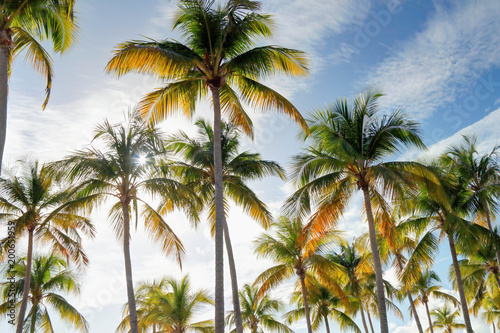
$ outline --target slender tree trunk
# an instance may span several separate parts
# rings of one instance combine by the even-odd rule
[[[306,320],[307,327],[308,331],[308,333],[312,333],[312,329],[310,317],[310,311],[307,296],[307,289],[305,283],[305,272],[301,272],[299,275],[300,280],[301,284],[302,293],[304,305]]]
[[[328,320],[328,318],[325,314],[324,317],[325,324],[326,332],[326,333],[330,333],[330,328]]]
[[[491,220],[489,207],[486,204],[485,206],[485,211],[487,223],[489,229],[491,233],[495,236],[497,236],[496,235],[492,226]],[[497,263],[500,270],[500,246],[497,246],[499,245],[495,243],[496,257]],[[500,283],[498,275],[495,272],[495,276],[499,289],[500,287]]]
[[[157,333],[156,329],[156,325],[154,322],[153,324],[153,333]]]
[[[239,298],[238,289],[237,276],[235,262],[227,223],[226,219],[224,217],[224,240],[228,257],[229,268],[231,280],[232,295],[233,303],[233,308],[235,321],[236,331],[238,333],[243,333],[243,330]]]
[[[1,175],[2,164],[6,138],[7,114],[7,108],[8,86],[8,55],[9,51],[7,46],[0,46],[0,173]]]
[[[368,328],[365,317],[363,307],[361,303],[360,310],[362,320],[363,328],[364,326],[365,333],[370,333],[368,329]]]
[[[372,253],[375,272],[376,277],[377,297],[379,314],[380,318],[380,323],[381,333],[389,333],[384,290],[383,275],[376,237],[376,233],[374,220],[370,198],[368,186],[366,184],[361,187],[364,195],[364,200],[369,229],[370,243]]]
[[[465,297],[463,283],[459,267],[456,250],[454,242],[452,236],[448,234],[449,244],[453,262],[454,269],[456,274],[457,288],[459,293],[464,322],[466,326],[467,333],[473,333],[473,331],[470,319],[467,301]]]
[[[496,330],[495,325],[496,324],[492,323],[493,331],[493,333],[496,333]]]
[[[214,108],[214,161],[215,173],[214,177],[215,183],[215,256],[215,333],[224,333],[224,280],[223,268],[224,264],[223,257],[223,232],[224,214],[223,189],[222,166],[221,135],[221,119],[220,100],[219,89],[210,85]]]
[[[370,312],[368,308],[367,307],[367,311],[366,312],[369,324],[370,325],[371,333],[375,333],[373,325],[371,318]]]
[[[35,333],[36,320],[37,318],[35,314],[33,312],[31,318],[30,333]],[[32,304],[32,309],[36,308],[39,305],[38,302],[36,302]]]
[[[406,291],[407,297],[409,301],[412,313],[413,313],[417,326],[419,333],[424,333],[419,317],[417,313],[411,293],[405,285],[404,287]],[[399,256],[396,256],[397,263],[401,272],[403,269],[403,264]]]
[[[432,320],[431,319],[429,308],[428,306],[428,302],[424,302],[425,306],[428,319],[429,325],[429,327],[430,333],[434,333],[433,328]]]
[[[16,333],[23,333],[24,320],[26,313],[27,306],[29,295],[31,280],[32,257],[33,251],[33,240],[34,228],[30,227],[28,230],[28,246],[26,262],[26,269],[24,279],[22,299],[17,321]]]
[[[123,234],[123,247],[125,263],[126,282],[129,312],[130,330],[131,333],[138,333],[138,323],[135,296],[133,285],[132,267],[131,263],[130,246],[130,223],[129,208],[129,204],[122,202],[122,211],[124,219]]]

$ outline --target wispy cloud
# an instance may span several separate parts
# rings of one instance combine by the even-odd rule
[[[422,119],[431,116],[433,112],[444,105],[455,101],[459,93],[476,81],[482,72],[492,67],[500,65],[500,22],[498,18],[500,14],[500,7],[495,0],[453,2],[450,9],[445,6],[437,5],[435,14],[429,19],[424,29],[394,49],[393,54],[375,67],[371,69],[364,84],[377,84],[384,90],[387,96],[384,101],[388,106],[393,107],[405,106],[415,116]]]

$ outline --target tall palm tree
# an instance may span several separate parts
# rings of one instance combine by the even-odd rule
[[[425,307],[429,324],[428,330],[433,333],[433,324],[431,318],[431,313],[428,305],[429,301],[429,297],[440,299],[453,302],[457,307],[459,303],[456,298],[442,291],[440,286],[436,283],[440,281],[440,277],[433,271],[429,270],[424,272],[417,281],[412,287],[410,291],[413,295],[418,295],[414,300],[415,307],[416,306],[423,303]]]
[[[30,274],[28,295],[31,307],[25,320],[20,317],[18,321],[22,322],[23,332],[33,333],[42,330],[45,332],[54,332],[49,309],[55,311],[63,321],[69,324],[79,331],[88,332],[88,324],[84,317],[60,294],[62,292],[75,294],[79,294],[79,287],[76,275],[73,271],[68,269],[66,260],[57,256],[53,254],[47,256],[36,256],[33,260],[33,267]],[[24,296],[24,285],[26,273],[30,268],[26,258],[22,258],[10,271],[16,279],[15,286],[15,292],[16,296]],[[0,305],[0,313],[4,314],[9,310],[8,301]],[[10,281],[4,284],[4,298],[9,298],[7,297],[10,287]],[[21,307],[22,301],[17,302],[16,307]]]
[[[279,312],[284,310],[285,307],[282,301],[271,297],[268,292],[261,294],[258,287],[245,284],[240,291],[239,296],[242,311],[241,313],[243,324],[243,328],[250,330],[251,333],[257,333],[265,331],[283,333],[293,333],[293,331],[287,326],[279,321],[276,316]],[[235,316],[234,312],[230,312],[226,318],[226,321],[229,327],[233,326],[235,321]],[[234,333],[235,329],[230,332]]]
[[[431,176],[423,166],[414,162],[383,162],[385,158],[394,153],[404,146],[424,147],[419,132],[418,124],[408,119],[402,111],[398,110],[383,116],[378,115],[378,99],[383,95],[369,89],[349,102],[345,99],[340,99],[334,104],[324,109],[315,110],[308,120],[311,133],[308,146],[304,152],[294,157],[292,177],[299,188],[285,203],[286,214],[297,214],[302,217],[308,216],[314,210],[311,220],[320,227],[325,224],[333,223],[339,218],[357,188],[363,193],[365,211],[369,229],[370,243],[377,283],[377,293],[381,332],[389,333],[388,326],[381,265],[376,237],[377,233],[372,206],[388,207],[383,195],[394,197],[403,191],[403,186],[416,180]],[[384,223],[378,223],[379,228],[391,231],[391,225]]]
[[[460,315],[458,310],[453,311],[449,306],[445,304],[442,308],[434,309],[431,312],[431,314],[435,319],[432,324],[434,328],[441,328],[445,330],[445,333],[452,333],[454,329],[462,329],[466,327],[466,325],[459,323],[455,321]]]
[[[341,330],[353,330],[354,332],[361,333],[361,331],[357,325],[348,314],[341,310],[345,305],[342,299],[343,295],[338,295],[331,290],[328,286],[322,284],[313,277],[308,277],[307,283],[309,302],[311,309],[311,326],[313,330],[317,332],[324,325],[326,333],[330,333],[330,329],[329,318],[334,319],[339,325]],[[291,302],[297,304],[299,308],[289,311],[285,315],[290,323],[304,317],[305,311],[303,304],[303,300],[301,292],[294,292]]]
[[[56,181],[56,176],[49,167],[34,160],[27,159],[19,161],[17,167],[0,179],[0,223],[15,226],[14,233],[15,240],[25,236],[28,236],[26,266],[22,296],[18,317],[16,332],[21,333],[23,328],[23,323],[27,308],[31,274],[31,264],[35,239],[39,239],[42,244],[47,244],[55,251],[79,263],[86,264],[88,260],[81,246],[80,232],[90,237],[94,236],[94,228],[90,220],[77,214],[75,210],[75,201],[74,190],[71,185]],[[0,242],[3,256],[8,252],[4,249],[9,243],[9,237],[4,237]]]
[[[256,282],[261,284],[260,293],[264,293],[267,290],[275,287],[281,283],[296,275],[299,281],[303,299],[306,320],[308,332],[312,333],[311,319],[307,293],[306,280],[306,275],[309,270],[313,272],[319,269],[324,262],[323,258],[316,254],[318,247],[322,244],[330,240],[338,240],[338,232],[329,229],[325,229],[320,232],[317,229],[314,234],[310,229],[308,225],[304,225],[300,219],[291,219],[284,217],[280,217],[272,226],[275,232],[274,234],[262,234],[255,242],[255,251],[258,256],[267,258],[278,264],[266,270],[257,277]]]
[[[74,40],[76,27],[73,12],[74,0],[17,0],[15,1],[2,1],[0,8],[0,168],[1,170],[6,133],[8,83],[12,62],[19,53],[26,51],[26,61],[32,65],[36,71],[46,78],[46,98],[43,104],[44,109],[49,99],[52,81],[52,61],[50,56],[41,43],[47,39],[51,41],[55,52],[64,52]]]
[[[107,65],[107,71],[116,73],[120,76],[130,72],[134,72],[151,75],[168,82],[165,86],[146,95],[139,104],[138,108],[142,115],[148,117],[153,121],[158,121],[176,112],[191,116],[198,101],[210,93],[214,109],[214,151],[216,219],[215,236],[215,324],[217,333],[223,333],[224,321],[223,255],[223,216],[224,218],[221,142],[221,111],[226,114],[231,122],[242,128],[249,135],[252,131],[252,123],[241,102],[260,109],[267,110],[273,109],[287,115],[307,129],[305,122],[297,109],[285,98],[277,92],[258,81],[278,72],[290,75],[307,75],[308,60],[303,52],[276,46],[255,46],[254,39],[271,37],[270,16],[259,14],[260,2],[249,0],[229,0],[223,5],[215,6],[215,0],[184,0],[179,2],[179,9],[175,17],[173,27],[180,31],[185,43],[180,43],[174,40],[155,41],[155,40],[125,42],[117,46],[113,57]],[[242,333],[241,322],[238,326],[238,333]]]
[[[125,124],[112,125],[107,120],[97,126],[93,142],[99,141],[102,148],[91,146],[83,150],[75,152],[66,159],[60,162],[60,167],[66,171],[71,180],[81,182],[80,200],[86,202],[90,208],[103,203],[108,199],[114,200],[108,215],[118,238],[123,242],[128,301],[130,310],[130,325],[134,333],[138,332],[130,250],[130,232],[131,214],[139,219],[139,206],[143,206],[140,215],[144,220],[144,224],[152,239],[162,244],[162,248],[166,255],[173,254],[179,263],[184,250],[181,242],[161,215],[175,208],[183,208],[188,214],[196,212],[197,197],[187,187],[168,177],[168,168],[158,163],[157,158],[162,156],[164,141],[160,132],[155,126],[149,126],[135,113],[130,113]],[[159,207],[154,209],[145,199],[146,194],[161,199]]]
[[[263,227],[267,229],[272,222],[272,216],[265,205],[251,189],[247,186],[246,182],[274,175],[284,179],[284,170],[275,162],[261,159],[259,153],[252,153],[248,151],[240,152],[239,148],[240,144],[238,131],[235,126],[229,123],[222,122],[221,142],[223,173],[224,203],[227,208],[229,203],[227,199],[231,199]],[[214,141],[213,127],[203,120],[196,121],[199,135],[197,138],[191,138],[183,132],[172,136],[167,146],[176,152],[181,161],[175,169],[180,174],[184,184],[193,188],[203,203],[202,207],[209,212],[209,220],[212,226],[213,233],[215,222],[215,195],[214,191],[215,175],[213,155]],[[231,280],[233,304],[236,319],[240,317],[236,268],[227,222],[227,211],[225,211],[224,226],[224,241],[228,257]]]
[[[204,306],[209,305],[213,305],[213,301],[207,290],[193,290],[190,282],[188,276],[184,276],[180,281],[172,278],[166,278],[157,283],[143,283],[138,289],[137,298],[140,314],[139,320],[142,333],[147,331],[145,330],[152,327],[154,332],[176,333],[193,332],[208,333],[213,332],[213,320],[206,320],[198,322],[193,322],[193,317],[197,316]],[[130,327],[129,312],[130,308],[126,303],[125,308],[124,318],[118,327],[116,332],[130,332]]]

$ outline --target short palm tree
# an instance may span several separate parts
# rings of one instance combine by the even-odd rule
[[[74,40],[76,27],[73,12],[74,0],[20,0],[18,1],[2,1],[0,13],[0,167],[1,169],[6,133],[8,83],[12,62],[21,51],[26,51],[26,59],[40,74],[46,78],[46,98],[43,104],[44,109],[49,99],[52,82],[52,61],[50,56],[44,48],[41,42],[47,39],[51,41],[55,52],[64,52]]]
[[[92,146],[74,153],[58,164],[71,180],[80,182],[80,199],[90,208],[103,203],[108,199],[114,200],[108,215],[118,237],[123,243],[128,300],[130,311],[130,322],[133,332],[137,332],[137,318],[133,285],[130,251],[130,232],[131,216],[137,219],[141,216],[144,220],[144,224],[152,239],[161,243],[165,255],[173,254],[180,264],[183,248],[181,242],[161,215],[175,208],[181,208],[188,212],[196,212],[197,199],[190,189],[176,181],[168,178],[168,168],[157,161],[162,155],[164,144],[161,132],[155,127],[149,126],[136,113],[131,113],[125,124],[112,125],[107,120],[97,126],[93,142],[101,144],[102,148]],[[161,199],[159,207],[154,209],[145,199],[146,194]],[[142,207],[140,215],[138,207]]]
[[[79,287],[76,275],[73,271],[68,269],[66,260],[52,254],[48,256],[36,256],[33,260],[32,269],[30,275],[30,285],[27,293],[30,304],[30,308],[27,316],[25,320],[20,320],[23,324],[23,332],[27,332],[32,333],[41,331],[48,332],[54,332],[50,312],[57,312],[58,316],[65,322],[69,324],[79,331],[88,332],[88,324],[84,317],[59,293],[66,293],[79,294]],[[24,296],[23,292],[23,287],[25,279],[25,274],[29,270],[26,258],[22,258],[10,271],[16,279],[15,286],[15,290],[16,296]],[[4,283],[4,299],[7,296],[10,283]],[[8,307],[6,302],[0,306],[0,311],[4,314]],[[21,301],[16,303],[16,307],[21,307]]]
[[[130,72],[152,75],[168,83],[164,86],[146,95],[139,104],[138,108],[142,115],[156,122],[179,111],[190,117],[198,101],[211,93],[214,113],[214,151],[216,219],[215,236],[215,302],[216,306],[215,324],[217,333],[223,333],[224,321],[223,255],[223,221],[224,213],[223,198],[221,136],[221,112],[226,114],[230,121],[250,135],[252,131],[252,123],[243,106],[243,102],[258,109],[278,111],[287,115],[307,129],[305,122],[297,109],[285,98],[274,90],[259,82],[276,73],[283,73],[289,75],[307,75],[308,60],[303,52],[276,46],[263,46],[255,47],[255,39],[271,37],[270,16],[259,14],[260,2],[249,0],[229,0],[223,5],[215,5],[215,0],[184,0],[179,3],[179,9],[175,17],[173,27],[180,31],[185,43],[180,43],[174,40],[157,41],[153,40],[125,42],[117,46],[113,57],[107,65],[107,71],[123,75]],[[241,323],[237,323],[238,333],[242,333]]]
[[[294,332],[287,326],[276,319],[276,315],[285,308],[283,302],[270,296],[268,292],[261,294],[260,295],[258,286],[252,286],[245,284],[239,293],[239,297],[241,305],[241,313],[244,329],[248,329],[252,333],[267,332],[290,333]],[[235,317],[234,312],[230,312],[226,319],[229,327],[234,326]],[[236,332],[233,329],[231,333]]]
[[[90,220],[77,214],[75,210],[76,203],[74,193],[74,188],[70,185],[56,181],[56,175],[49,167],[34,160],[27,159],[19,161],[17,167],[0,179],[0,222],[5,225],[14,226],[14,236],[16,240],[27,235],[28,240],[25,276],[23,280],[25,282],[22,293],[23,297],[18,314],[17,333],[22,333],[23,323],[28,303],[28,297],[30,285],[32,256],[35,239],[39,240],[41,244],[47,244],[55,251],[79,263],[86,264],[88,260],[81,246],[81,239],[80,232],[93,238],[95,230]],[[6,255],[5,246],[9,245],[9,237],[5,237],[0,242],[2,246],[2,254]]]
[[[227,208],[229,204],[227,199],[231,199],[262,226],[267,229],[272,222],[272,217],[267,207],[249,187],[246,182],[263,178],[267,176],[278,176],[284,179],[284,170],[275,162],[261,159],[259,154],[247,151],[239,152],[240,140],[238,131],[233,124],[222,122],[221,142],[223,173],[224,203]],[[184,184],[193,188],[202,201],[204,209],[209,212],[209,220],[212,225],[213,232],[215,224],[215,198],[214,177],[215,173],[213,157],[214,137],[213,128],[206,122],[199,119],[196,123],[199,135],[197,138],[191,138],[182,132],[172,136],[168,143],[168,147],[175,151],[180,158],[180,162],[175,168],[180,175]],[[237,319],[240,315],[236,267],[227,222],[227,211],[225,211],[224,226],[224,241],[228,257],[231,278],[234,312]]]
[[[370,244],[377,281],[377,295],[381,329],[382,333],[389,333],[385,301],[382,271],[376,237],[377,233],[372,206],[387,207],[384,195],[394,198],[408,185],[431,176],[424,166],[414,162],[383,162],[386,158],[404,146],[424,147],[419,132],[418,124],[408,119],[402,111],[398,110],[383,116],[378,115],[378,100],[382,95],[376,91],[368,90],[350,102],[341,98],[334,104],[326,108],[314,111],[308,120],[311,134],[308,138],[310,143],[304,152],[294,157],[292,175],[294,182],[299,188],[285,203],[285,213],[305,217],[312,213],[311,221],[320,226],[337,222],[356,189],[363,193],[365,211],[369,229]],[[378,223],[380,233],[384,235],[391,230],[390,224]]]
[[[415,307],[423,303],[425,307],[429,323],[429,328],[430,332],[433,333],[433,324],[431,318],[431,313],[428,305],[430,296],[431,297],[453,302],[458,307],[459,303],[456,298],[442,291],[440,286],[436,283],[440,281],[439,276],[433,271],[429,270],[424,272],[417,281],[412,287],[410,291],[413,295],[418,295],[414,300]]]
[[[274,234],[262,234],[255,242],[255,251],[258,256],[267,258],[275,262],[277,265],[270,268],[260,274],[256,280],[256,283],[262,283],[259,293],[263,293],[268,289],[273,288],[296,275],[301,289],[308,332],[312,333],[311,319],[308,301],[306,282],[306,275],[308,271],[314,272],[319,269],[324,262],[323,258],[316,253],[320,245],[333,240],[338,240],[338,232],[329,229],[325,229],[320,232],[317,230],[312,234],[308,225],[304,225],[300,219],[291,219],[284,217],[280,217],[277,222],[273,223]]]
[[[341,330],[351,330],[358,333],[362,333],[357,325],[348,314],[341,310],[345,306],[345,302],[341,299],[344,295],[338,296],[328,287],[322,284],[312,277],[308,277],[307,283],[309,302],[311,309],[311,323],[312,329],[316,332],[320,330],[324,325],[326,333],[330,333],[330,329],[329,318],[334,320],[338,323]],[[290,323],[304,317],[305,311],[303,304],[303,300],[301,292],[294,292],[291,302],[297,304],[299,308],[289,311],[285,315]]]
[[[454,329],[463,329],[467,327],[464,324],[455,322],[460,315],[458,310],[453,311],[448,305],[445,305],[441,308],[431,310],[431,315],[435,318],[432,324],[434,328],[439,328],[444,329],[444,333],[452,333]]]
[[[142,283],[138,289],[137,299],[139,318],[139,325],[141,328],[141,332],[146,332],[147,329],[152,328],[153,332],[176,333],[193,332],[208,333],[213,332],[213,320],[208,320],[197,322],[193,322],[193,317],[197,316],[204,306],[209,305],[213,305],[213,301],[206,290],[193,290],[187,275],[180,280],[166,278],[157,283]],[[117,329],[117,332],[130,332],[130,322],[128,313],[129,307],[126,303],[125,310],[125,316]]]

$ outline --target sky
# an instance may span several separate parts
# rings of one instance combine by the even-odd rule
[[[264,0],[262,11],[273,15],[275,22],[274,37],[264,43],[305,50],[311,58],[311,74],[306,78],[275,77],[265,82],[291,100],[304,115],[344,97],[349,98],[367,87],[376,87],[386,94],[380,101],[382,113],[401,108],[411,117],[422,124],[422,134],[430,155],[435,155],[460,140],[463,134],[476,135],[482,152],[487,152],[499,142],[500,100],[500,2],[493,0]],[[42,111],[44,81],[18,56],[12,69],[8,105],[8,126],[4,162],[8,164],[27,155],[46,161],[58,159],[89,144],[96,124],[107,118],[112,122],[123,121],[123,115],[133,108],[143,95],[161,84],[146,76],[130,75],[120,78],[105,73],[104,69],[117,43],[147,37],[155,39],[181,38],[171,27],[177,1],[153,0],[88,0],[76,2],[79,31],[78,43],[63,55],[53,55],[55,74],[51,98],[46,110]],[[84,242],[91,264],[81,276],[81,295],[68,297],[88,320],[91,333],[113,332],[121,319],[122,307],[126,300],[123,257],[120,242],[114,237],[103,208],[92,215],[98,231],[96,238]],[[187,249],[182,272],[175,262],[161,253],[159,246],[151,242],[140,226],[132,237],[132,261],[135,282],[188,274],[195,287],[213,291],[213,242],[203,223],[196,231],[191,228],[182,214],[175,213],[166,218]],[[275,160],[285,167],[289,164],[291,156],[299,152],[302,144],[297,138],[300,128],[285,117],[256,111],[251,113],[255,126],[255,141],[243,140],[243,148],[260,152],[263,158]],[[240,285],[251,282],[272,263],[254,257],[252,242],[263,230],[236,208],[231,208],[229,221]],[[290,188],[277,178],[252,183],[252,187],[277,216]],[[348,238],[367,230],[359,211],[363,201],[356,195],[339,225]],[[418,332],[407,310],[408,304],[402,303],[404,321],[390,315],[391,333]],[[181,129],[194,134],[192,120],[173,116],[160,125],[169,134]],[[446,278],[451,259],[447,247],[442,247],[436,262],[445,289],[453,293]],[[290,282],[273,293],[285,299],[294,283]],[[490,327],[473,318],[475,332],[489,332]],[[211,120],[209,104],[202,104],[196,113]],[[231,309],[229,278],[226,273],[226,308]],[[396,158],[417,158],[422,152],[406,151]],[[305,323],[301,322],[292,327],[298,332],[305,332]],[[0,323],[0,332],[14,331],[5,323]],[[200,317],[211,318],[212,310],[207,308]],[[61,325],[58,332],[72,332]],[[432,306],[443,304],[433,299]],[[23,241],[16,248],[24,249]],[[419,308],[422,320],[424,312]]]

